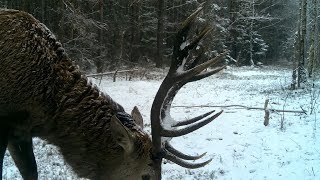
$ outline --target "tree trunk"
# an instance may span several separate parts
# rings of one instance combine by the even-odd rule
[[[45,24],[47,24],[45,20],[45,16],[46,10],[45,0],[41,0],[41,22]]]
[[[130,53],[130,61],[135,63],[138,62],[138,61],[140,57],[140,23],[140,10],[141,2],[139,1],[133,0],[131,3],[130,7],[131,27],[131,34]],[[119,34],[121,37],[121,32]]]
[[[313,22],[311,32],[311,44],[309,52],[308,72],[309,74],[308,73],[309,78],[312,78],[315,68],[316,64],[317,50],[316,41],[317,31],[316,33],[317,19],[317,0],[312,0],[313,12]]]
[[[99,30],[98,29],[98,34],[99,46],[100,46],[98,50],[98,57],[95,61],[96,69],[97,73],[102,73],[104,70],[104,65],[102,57],[103,55],[103,48],[102,50],[103,44],[103,29],[101,26]],[[100,22],[103,22],[103,18],[104,6],[103,0],[99,0],[99,18]]]
[[[164,24],[164,0],[158,0],[158,14],[157,37],[157,45],[156,60],[155,58],[156,63],[156,67],[161,67],[163,64],[163,42]]]
[[[62,40],[64,36],[64,29],[61,21],[62,21],[64,14],[64,5],[63,0],[58,0],[58,13],[57,17],[58,17],[55,21],[57,22],[55,23],[57,27],[55,27],[59,30],[57,30],[58,34],[57,33],[58,39]]]
[[[253,66],[254,66],[253,55],[253,27],[254,21],[255,11],[254,2],[255,4],[254,0],[252,0],[251,4],[252,8],[251,10],[252,12],[252,16],[250,24],[250,65]]]
[[[319,24],[318,17],[319,15],[318,8],[315,8],[316,17],[315,22],[316,26],[315,27],[315,32],[314,36],[315,40],[315,57],[314,70],[315,72],[315,69],[319,67],[320,63],[320,58],[319,54],[320,50],[319,43],[319,26],[318,22]],[[317,0],[315,2],[315,4],[316,2],[315,7],[319,7],[319,1]]]
[[[22,4],[23,2],[22,7],[22,8],[25,12],[29,12],[29,5],[28,4],[30,3],[26,2],[29,0],[23,0]]]
[[[230,0],[229,10],[230,22],[230,56],[234,59],[238,59],[239,51],[237,49],[236,38],[237,40],[236,26],[237,24],[236,19],[237,13],[236,15],[237,9],[236,0]],[[237,64],[239,63],[238,61]]]
[[[298,72],[298,87],[301,87],[301,83],[304,82],[305,82],[306,78],[305,69],[304,71],[305,65],[305,47],[306,29],[307,9],[307,0],[301,0],[301,28],[300,47]]]
[[[297,26],[298,28],[298,33],[295,39],[293,50],[293,65],[292,80],[291,89],[293,90],[297,88],[297,84],[299,88],[300,86],[300,78],[301,78],[299,69],[301,65],[301,50],[302,52],[301,43],[301,32],[302,8],[302,1],[300,1],[299,4],[299,13]]]
[[[295,40],[293,50],[293,66],[292,77],[291,90],[295,90],[296,89],[297,79],[297,51],[298,47],[297,49],[298,44],[297,41],[299,40],[298,37],[295,37]]]

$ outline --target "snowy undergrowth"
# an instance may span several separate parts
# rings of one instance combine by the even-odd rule
[[[278,67],[265,67],[260,69],[250,68],[230,68],[219,74],[197,82],[188,84],[183,87],[173,102],[173,106],[184,105],[189,107],[172,107],[172,117],[176,120],[183,120],[214,109],[218,111],[223,109],[224,113],[213,122],[201,129],[188,135],[173,139],[172,144],[178,149],[190,154],[196,154],[207,152],[206,158],[214,159],[210,164],[202,168],[194,170],[185,169],[166,161],[163,167],[163,179],[204,180],[211,179],[256,179],[286,180],[299,179],[320,179],[320,119],[320,99],[313,98],[312,91],[316,94],[320,86],[319,81],[315,83],[315,88],[306,88],[293,91],[287,90],[290,84],[291,74],[290,70]],[[130,112],[133,106],[137,105],[145,118],[146,129],[150,134],[150,123],[149,118],[152,101],[161,82],[157,80],[144,80],[124,81],[120,80],[114,83],[110,78],[101,81],[100,89],[108,94],[119,103],[123,105],[127,112]],[[57,148],[38,139],[34,139],[34,147],[39,169],[40,179],[78,179],[59,154]],[[191,107],[202,105],[214,106],[233,105],[242,105],[252,107],[263,107],[266,98],[270,99],[269,108],[301,111],[306,110],[307,114],[293,113],[272,112],[270,116],[270,125],[266,127],[263,125],[264,117],[264,110],[250,110],[234,107],[225,108]],[[22,179],[7,152],[4,162],[4,179]],[[311,104],[314,100],[314,113],[310,114]],[[280,129],[281,118],[284,123],[284,129]],[[98,80],[93,82],[99,84]]]

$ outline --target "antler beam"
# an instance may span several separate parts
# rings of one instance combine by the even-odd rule
[[[177,150],[169,144],[170,138],[186,135],[208,124],[218,117],[223,111],[217,113],[212,115],[215,111],[211,111],[202,115],[181,122],[177,122],[172,119],[170,115],[170,110],[172,102],[175,96],[184,84],[205,78],[218,72],[225,68],[225,65],[204,73],[204,70],[222,60],[225,56],[226,52],[220,54],[214,58],[199,64],[200,57],[195,58],[193,59],[189,57],[189,52],[197,47],[199,43],[211,30],[209,27],[205,27],[198,36],[193,39],[189,44],[187,38],[189,32],[192,24],[202,9],[203,2],[200,7],[183,22],[181,27],[176,34],[176,38],[173,50],[173,55],[169,71],[159,88],[154,100],[151,110],[151,121],[152,135],[154,168],[156,172],[156,178],[161,180],[161,167],[162,159],[164,158],[186,168],[197,168],[202,167],[209,163],[213,159],[198,163],[191,163],[185,160],[196,160],[202,158],[206,153],[200,155],[194,156],[187,155]]]

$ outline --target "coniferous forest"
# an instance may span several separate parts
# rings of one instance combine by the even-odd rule
[[[92,71],[103,72],[125,66],[131,67],[140,65],[161,67],[167,64],[170,60],[173,43],[173,35],[181,22],[199,6],[204,1],[198,0],[175,0],[171,1],[139,0],[54,0],[47,1],[43,0],[28,1],[24,0],[0,0],[0,6],[3,7],[23,10],[30,13],[49,27],[63,44],[69,54],[81,67],[85,71]],[[292,62],[293,59],[298,57],[306,59],[305,66],[309,55],[313,56],[309,51],[310,47],[318,47],[318,29],[319,24],[315,14],[318,6],[316,1],[305,2],[296,0],[284,0],[280,1],[268,0],[206,0],[205,9],[193,28],[193,34],[197,34],[201,26],[209,25],[213,30],[201,45],[205,48],[205,57],[210,58],[225,50],[229,52],[227,56],[227,63],[239,66],[247,65],[274,64],[284,61]],[[295,46],[303,47],[304,56],[294,55],[294,51],[299,54],[300,49]],[[303,45],[299,45],[302,36],[305,40]],[[303,30],[303,23],[308,26]],[[306,21],[302,20],[305,15]]]

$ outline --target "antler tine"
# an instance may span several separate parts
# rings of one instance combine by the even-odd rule
[[[205,153],[204,153],[200,155],[195,156],[187,155],[181,152],[176,149],[167,141],[166,140],[164,148],[174,155],[182,159],[187,160],[196,160],[201,158],[205,155],[207,154]]]
[[[217,73],[221,71],[221,70],[226,68],[226,65],[225,65],[221,67],[219,67],[217,68],[208,72],[204,73],[200,73],[200,74],[195,76],[190,79],[190,82],[195,81],[199,81],[197,80],[203,79]]]
[[[174,163],[186,168],[193,169],[199,168],[204,166],[211,162],[213,160],[211,159],[210,159],[206,161],[199,163],[190,163],[176,156],[175,156],[169,152],[167,151],[165,151],[164,155],[163,159],[164,158],[173,162],[174,162]]]
[[[211,28],[207,26],[207,27],[204,28],[201,32],[192,42],[193,43],[191,43],[186,47],[190,50],[196,47],[202,39],[204,39],[212,30],[212,28]]]
[[[190,82],[193,77],[197,77],[196,75],[200,74],[202,71],[210,66],[215,64],[219,62],[227,54],[227,50],[226,52],[220,54],[214,58],[213,58],[210,60],[198,65],[191,69],[186,71],[185,72],[180,74],[179,76],[183,77],[189,81]],[[205,77],[207,77],[206,75]]]
[[[201,3],[199,8],[193,13],[182,23],[181,27],[178,31],[176,35],[176,39],[175,42],[173,49],[173,60],[171,61],[171,65],[168,74],[174,74],[177,70],[179,67],[183,67],[186,61],[186,59],[188,55],[189,50],[190,50],[186,44],[187,39],[187,35],[190,29],[192,23],[200,12],[202,11],[204,3]],[[181,48],[184,47],[181,45],[185,44],[186,45],[185,48]],[[203,34],[201,37],[205,37],[203,36],[207,33],[201,33]],[[201,38],[198,40],[200,41]]]
[[[203,5],[206,3],[204,2],[202,3],[201,3],[197,9],[198,10],[196,10],[182,23],[181,27],[183,28],[191,25],[194,20],[197,16],[202,10],[203,9]]]
[[[182,126],[194,123],[206,117],[215,112],[215,110],[211,111],[201,115],[188,120],[178,122],[171,126],[174,127]]]
[[[213,29],[207,26],[201,32],[190,44],[185,47],[182,51],[190,51],[196,47],[197,47],[200,41],[205,38],[205,36],[211,32],[212,30]],[[198,63],[201,58],[202,58],[203,54],[202,52],[201,54],[196,57],[195,59],[191,58],[187,58],[187,61],[184,66],[184,70],[188,70],[194,68]]]
[[[161,136],[166,137],[176,137],[185,135],[190,133],[206,125],[211,122],[219,116],[223,111],[222,109],[221,111],[213,116],[206,119],[202,121],[195,124],[193,124],[187,127],[182,129],[172,130],[162,129],[161,133]]]
[[[197,57],[193,59],[194,58],[190,58],[190,59],[186,65],[186,67],[184,67],[188,70],[194,68],[199,62],[203,57],[204,56],[203,53],[200,53]]]

